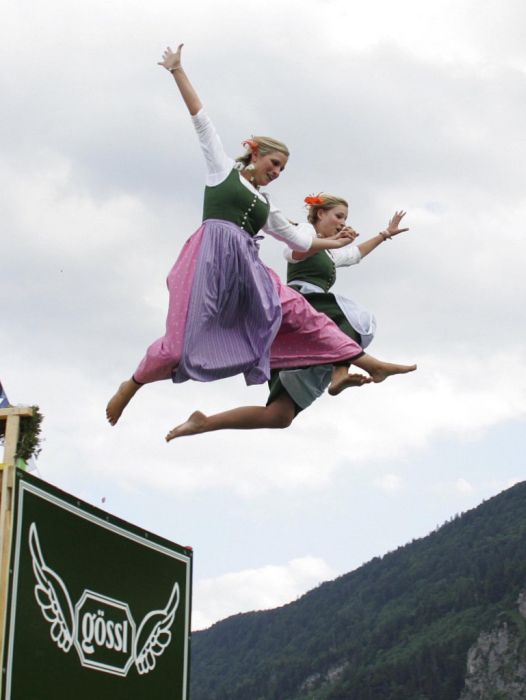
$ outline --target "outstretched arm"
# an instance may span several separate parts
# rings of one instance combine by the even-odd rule
[[[369,254],[371,252],[387,239],[409,230],[408,228],[400,228],[400,222],[407,212],[403,211],[396,211],[392,218],[389,221],[387,228],[372,238],[358,245],[359,250],[362,258]]]
[[[334,236],[323,238],[315,238],[312,243],[309,253],[313,254],[321,250],[339,249],[349,245],[355,239],[357,235],[351,227],[347,227]]]
[[[330,238],[320,239],[316,238],[316,233],[314,228],[311,224],[305,223],[297,225],[290,222],[272,202],[265,194],[271,207],[267,221],[263,227],[264,231],[278,240],[286,243],[291,250],[307,253],[306,258],[322,249],[331,249],[341,248],[349,244],[352,239],[348,229],[344,229],[338,234]]]
[[[202,104],[195,90],[189,80],[181,64],[181,53],[183,44],[180,44],[175,53],[168,46],[163,53],[162,61],[157,64],[162,66],[171,73],[174,78],[185,103],[191,115],[194,116],[202,109]]]
[[[290,256],[292,261],[301,261],[311,257],[321,250],[336,249],[340,249],[348,245],[356,239],[359,234],[350,227],[346,227],[333,236],[322,238],[314,238],[308,252],[292,251]]]

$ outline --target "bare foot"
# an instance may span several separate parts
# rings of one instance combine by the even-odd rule
[[[329,387],[328,392],[331,396],[336,396],[344,390],[350,387],[361,386],[368,383],[372,383],[373,379],[364,375],[357,373],[346,373],[333,379]]]
[[[124,409],[135,394],[142,385],[134,381],[132,377],[122,383],[114,395],[109,402],[106,409],[106,416],[108,421],[111,425],[115,425],[118,421]]]
[[[409,365],[396,364],[380,361],[378,361],[378,364],[369,371],[371,378],[374,383],[380,383],[390,376],[400,374],[408,373],[417,370],[417,364]]]
[[[197,433],[201,432],[205,424],[207,417],[206,415],[199,411],[194,411],[186,421],[173,429],[165,437],[166,442],[179,437],[197,434]]]

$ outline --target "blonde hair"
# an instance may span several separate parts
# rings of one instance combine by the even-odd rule
[[[252,136],[251,139],[247,139],[243,144],[247,150],[243,155],[236,158],[236,162],[242,163],[244,167],[248,166],[251,162],[253,153],[257,151],[260,155],[264,156],[277,151],[288,157],[290,154],[286,145],[279,141],[270,137],[260,136]]]
[[[315,196],[310,196],[305,198],[308,210],[307,221],[313,225],[317,223],[318,210],[330,210],[336,206],[341,205],[348,207],[348,203],[344,198],[331,194],[322,192]],[[315,200],[312,202],[307,200]]]

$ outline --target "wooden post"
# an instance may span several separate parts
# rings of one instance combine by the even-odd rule
[[[0,420],[6,420],[3,463],[0,472],[0,662],[3,658],[3,651],[6,615],[7,601],[7,592],[9,577],[13,508],[13,491],[15,475],[15,457],[17,449],[21,417],[33,415],[33,409],[28,407],[12,407],[0,409]]]

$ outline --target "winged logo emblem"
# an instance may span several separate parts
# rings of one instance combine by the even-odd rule
[[[67,653],[73,644],[74,626],[74,615],[70,596],[62,579],[51,569],[46,565],[42,553],[35,523],[31,523],[29,534],[29,545],[31,553],[33,569],[37,582],[34,590],[35,596],[44,617],[51,625],[50,635],[52,639],[60,649]]]
[[[151,612],[145,616],[138,630],[135,641],[134,655],[136,668],[139,674],[146,674],[153,670],[156,664],[156,658],[161,655],[170,643],[172,638],[171,629],[179,603],[179,585],[175,583],[168,602],[164,609]],[[141,643],[144,634],[145,640]]]
[[[35,579],[34,595],[44,618],[49,624],[51,640],[66,654],[72,646],[76,647],[81,664],[86,667],[108,673],[125,676],[133,663],[141,676],[154,671],[158,659],[172,642],[172,627],[180,601],[180,588],[178,582],[174,583],[168,601],[164,607],[147,613],[137,629],[127,603],[86,589],[77,603],[73,605],[70,595],[62,578],[45,561],[39,539],[36,523],[32,522],[29,529],[29,547]]]

